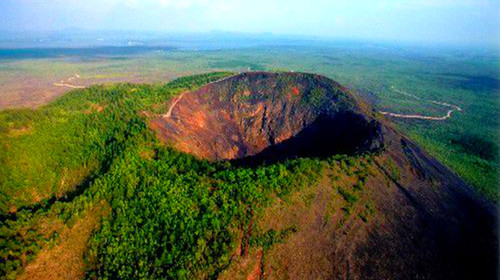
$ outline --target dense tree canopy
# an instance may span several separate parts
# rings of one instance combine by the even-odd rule
[[[44,219],[57,218],[70,225],[86,210],[103,201],[111,205],[111,214],[105,217],[100,228],[91,238],[89,251],[86,257],[89,264],[88,277],[107,279],[185,279],[213,277],[228,265],[234,245],[235,232],[245,226],[256,213],[270,202],[272,196],[285,196],[292,191],[308,185],[317,178],[323,163],[312,159],[301,159],[257,167],[236,167],[226,162],[210,163],[172,150],[157,141],[147,124],[148,115],[165,110],[161,104],[170,97],[180,92],[229,75],[229,73],[214,73],[176,80],[164,86],[151,86],[126,84],[111,86],[95,86],[87,89],[74,91],[47,106],[32,110],[9,110],[0,113],[0,144],[5,152],[0,155],[0,180],[2,220],[0,230],[0,270],[6,279],[13,279],[41,248],[52,242],[57,242],[58,232],[47,235],[37,227]],[[282,233],[264,235],[264,241],[252,240],[256,245],[281,238]]]

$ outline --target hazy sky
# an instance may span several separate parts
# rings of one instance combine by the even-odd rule
[[[498,43],[499,7],[500,0],[331,0],[81,0],[0,0],[0,30],[28,30],[32,31],[77,28],[96,30],[141,30],[179,32],[229,31],[244,32],[268,32],[280,34],[322,36],[336,38],[381,39],[400,41],[461,42],[485,43]]]

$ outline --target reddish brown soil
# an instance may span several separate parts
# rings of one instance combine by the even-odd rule
[[[251,272],[247,277],[246,280],[260,280],[262,277],[262,269],[261,271],[262,262],[263,250],[261,249],[259,249],[256,256],[256,260],[253,268]]]
[[[238,159],[256,155],[262,152],[283,155],[289,153],[313,153],[321,146],[327,145],[331,149],[339,149],[346,147],[351,151],[375,148],[381,145],[376,123],[372,122],[372,116],[362,115],[362,110],[355,99],[348,95],[340,85],[326,78],[309,74],[295,73],[245,73],[224,80],[220,82],[209,84],[194,92],[183,93],[180,97],[171,100],[166,113],[161,117],[152,120],[151,126],[162,140],[178,150],[211,160]],[[323,94],[315,97],[314,90],[320,90]],[[278,154],[272,149],[280,149]],[[345,125],[346,121],[350,122],[349,126]]]

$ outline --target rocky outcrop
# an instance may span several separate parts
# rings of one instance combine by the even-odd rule
[[[178,150],[209,160],[230,160],[248,158],[261,158],[266,160],[302,156],[326,156],[336,153],[358,153],[369,150],[379,149],[383,143],[381,126],[370,114],[362,109],[364,105],[355,99],[346,89],[330,79],[316,75],[300,73],[268,73],[260,72],[240,74],[205,86],[196,91],[183,93],[180,98],[171,102],[167,114],[152,120],[151,125],[161,139]]]

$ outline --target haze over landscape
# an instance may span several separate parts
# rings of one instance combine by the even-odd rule
[[[498,279],[498,216],[500,156],[499,1],[490,0],[338,0],[254,0],[85,0],[4,0],[0,2],[0,279],[453,279]]]
[[[0,12],[0,30],[30,32],[70,30],[78,29],[95,30],[174,32],[207,32],[216,30],[225,32],[266,33],[308,36],[319,36],[328,38],[382,40],[405,42],[445,43],[449,44],[498,45],[499,10],[497,1],[492,0],[434,0],[414,1],[384,0],[380,1],[364,0],[349,1],[345,0],[336,1],[322,0],[305,1],[297,0],[254,1],[236,0],[141,0],[92,0],[88,1],[68,0],[45,1],[27,0],[4,0]]]

